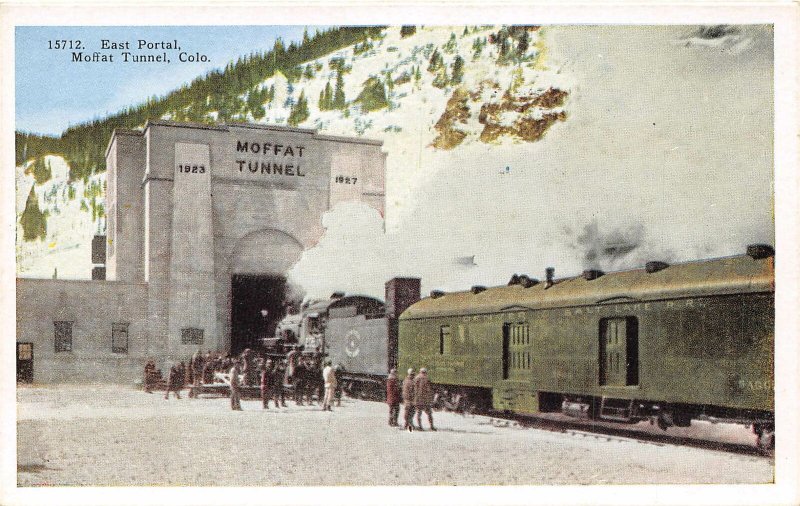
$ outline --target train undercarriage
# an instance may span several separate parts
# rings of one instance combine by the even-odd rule
[[[570,417],[606,421],[627,424],[634,424],[643,421],[649,421],[665,431],[671,427],[690,427],[692,420],[705,421],[712,423],[729,423],[750,426],[756,436],[756,445],[762,453],[770,454],[774,451],[775,437],[774,419],[772,413],[759,411],[728,408],[710,405],[697,405],[604,397],[571,395],[545,392],[539,392],[539,411],[544,412],[559,412]]]
[[[773,455],[775,446],[775,427],[773,414],[769,412],[735,409],[706,405],[696,405],[603,397],[570,395],[558,393],[538,392],[539,413],[559,413],[573,418],[602,421],[630,425],[644,421],[648,421],[665,431],[671,427],[689,427],[693,420],[709,422],[713,424],[726,423],[750,426],[756,437],[756,446],[762,454]],[[487,388],[469,387],[435,384],[434,408],[465,414],[486,412],[492,408],[492,390]]]

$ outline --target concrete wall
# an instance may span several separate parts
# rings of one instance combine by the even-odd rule
[[[203,321],[204,337],[202,348],[224,350],[230,348],[231,275],[244,273],[283,275],[299,258],[302,250],[314,246],[323,233],[320,217],[335,203],[346,200],[361,200],[382,212],[385,156],[379,142],[318,135],[314,130],[258,125],[207,126],[158,121],[149,123],[144,133],[146,141],[145,256],[150,287],[151,335],[167,337],[163,352],[172,357],[189,356],[198,346],[181,344],[180,327]],[[187,175],[178,171],[184,159],[176,154],[176,145],[208,146],[208,172]],[[209,246],[213,249],[213,287],[196,275],[191,282],[177,267],[188,261],[207,265],[199,256],[205,256]],[[184,188],[184,179],[206,179],[211,176],[211,225],[198,228],[210,216],[205,198]],[[190,255],[185,249],[191,238],[206,237],[209,227],[214,238],[194,245]],[[194,292],[194,304],[176,304],[182,298],[175,294]],[[169,286],[155,286],[161,283],[169,267]],[[207,322],[208,314],[215,314],[216,322]],[[209,311],[208,302],[212,298],[216,307]],[[341,181],[338,176],[350,177],[350,182]],[[195,284],[191,291],[186,282]]]
[[[143,245],[143,198],[141,186],[145,170],[145,156],[146,152],[144,138],[141,132],[124,130],[116,132],[110,144],[106,155],[107,165],[107,192],[106,199],[108,204],[107,231],[107,279],[130,282],[140,282],[144,280]]]
[[[214,236],[212,222],[211,171],[208,144],[176,143],[173,147],[176,164],[173,185],[170,287],[168,337],[168,351],[171,356],[189,356],[201,347],[219,349],[219,333],[216,328],[216,303],[214,295]],[[190,329],[202,332],[202,342],[184,342],[182,332]]]
[[[70,382],[100,382],[128,384],[141,379],[143,366],[148,356],[148,327],[146,307],[147,286],[142,284],[102,281],[82,281],[17,279],[16,305],[17,314],[16,341],[34,343],[34,383]],[[72,321],[72,351],[55,352],[55,321]],[[128,353],[112,353],[112,323],[128,323]]]
[[[385,157],[380,142],[319,135],[314,130],[260,125],[233,125],[215,126],[154,121],[147,124],[143,132],[119,130],[114,133],[106,153],[107,167],[108,244],[106,261],[108,281],[17,280],[17,341],[34,343],[34,382],[106,382],[129,383],[140,379],[145,360],[154,358],[162,370],[169,361],[187,359],[199,346],[181,344],[181,329],[188,326],[205,329],[203,349],[225,350],[230,347],[231,275],[241,273],[283,275],[300,257],[303,250],[314,246],[323,234],[321,215],[338,202],[359,199],[383,213]],[[72,322],[72,350],[55,352],[55,322]],[[111,339],[113,323],[129,323],[127,353],[112,352]],[[204,173],[182,173],[180,164],[187,162],[206,166]]]

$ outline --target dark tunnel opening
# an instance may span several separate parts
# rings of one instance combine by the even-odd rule
[[[286,278],[281,276],[259,275],[247,275],[233,275],[231,282],[231,353],[237,354],[247,348],[256,349],[262,348],[261,338],[273,336],[278,323],[285,313],[284,302],[287,290]]]

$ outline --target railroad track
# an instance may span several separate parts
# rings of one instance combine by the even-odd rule
[[[473,414],[488,417],[489,423],[495,426],[544,430],[572,435],[576,437],[595,438],[599,440],[614,441],[634,441],[645,444],[652,444],[658,446],[686,446],[737,454],[757,456],[764,458],[772,458],[772,455],[766,455],[759,450],[755,444],[747,444],[718,441],[679,435],[653,433],[634,426],[627,427],[595,420],[584,420],[558,419],[544,416],[511,414],[493,410],[487,410],[483,412],[477,412]]]

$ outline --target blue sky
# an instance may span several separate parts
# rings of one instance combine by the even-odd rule
[[[16,62],[16,130],[57,135],[69,126],[116,112],[125,107],[143,102],[147,97],[163,94],[212,69],[224,67],[226,63],[242,55],[271,49],[276,38],[281,37],[288,45],[291,40],[302,40],[303,26],[103,26],[82,27],[41,26],[37,27],[16,27],[15,40]],[[117,55],[114,63],[90,62],[72,62],[71,51],[48,49],[49,40],[80,39],[87,53],[95,51],[120,53],[101,50],[101,39],[131,42],[131,52],[136,52],[136,40],[163,41],[178,40],[182,51],[192,54],[199,52],[209,56],[209,63],[182,63],[177,61],[178,52],[171,53],[171,63],[122,63]],[[317,27],[307,27],[312,36]],[[149,51],[155,55],[163,51]]]

